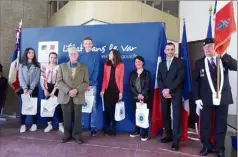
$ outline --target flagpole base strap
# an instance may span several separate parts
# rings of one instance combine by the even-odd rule
[[[220,105],[221,98],[221,94],[219,92],[218,94],[218,98],[216,93],[213,93],[213,105],[218,106]]]
[[[198,138],[188,137],[188,139],[195,141],[200,141],[200,139]]]

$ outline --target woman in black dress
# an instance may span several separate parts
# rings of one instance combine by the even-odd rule
[[[111,49],[113,50],[110,50],[109,55],[104,66],[103,82],[102,87],[101,94],[104,98],[105,109],[104,128],[104,134],[107,134],[116,135],[116,129],[115,131],[116,124],[115,117],[114,119],[115,111],[115,107],[116,103],[120,100],[122,100],[123,90],[124,67],[124,65],[121,61],[121,58],[120,53],[118,50]]]

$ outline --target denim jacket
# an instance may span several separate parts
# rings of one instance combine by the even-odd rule
[[[30,65],[32,66],[28,69],[27,65],[20,64],[19,67],[19,82],[22,89],[26,89],[31,88],[29,89],[34,90],[38,83],[40,79],[40,76],[41,72],[40,68],[35,66],[36,65]]]

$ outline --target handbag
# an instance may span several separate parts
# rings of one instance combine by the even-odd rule
[[[143,128],[148,128],[149,126],[149,109],[145,108],[137,108],[136,111],[136,116],[135,114],[136,118],[135,116],[136,120],[136,126]]]
[[[37,113],[37,98],[34,98],[32,97],[28,94],[21,94],[22,104],[22,109],[21,113],[24,115],[36,115]]]
[[[54,97],[50,97],[48,100],[44,99],[41,100],[41,108],[40,113],[41,117],[53,117],[54,115],[55,110],[57,105],[58,105],[57,101],[57,97],[55,95]]]
[[[120,101],[116,103],[115,108],[115,120],[117,121],[121,121],[125,119],[125,105],[123,101]]]
[[[95,96],[87,96],[89,95],[85,96],[85,102],[82,106],[82,112],[85,113],[91,113],[92,112],[92,108],[95,103]]]

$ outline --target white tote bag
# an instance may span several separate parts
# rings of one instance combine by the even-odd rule
[[[31,95],[27,94],[21,94],[22,104],[22,111],[21,111],[23,115],[36,115],[37,113],[37,98],[33,98],[29,96]]]
[[[123,101],[120,101],[116,103],[115,108],[115,120],[117,121],[121,121],[125,119],[125,105]]]
[[[148,128],[149,126],[149,109],[145,108],[147,109],[143,108],[138,108],[140,109],[136,109],[136,126],[143,128]]]
[[[95,96],[93,96],[85,95],[85,104],[83,104],[82,108],[82,112],[85,113],[91,113],[92,112],[92,108],[95,102]]]
[[[147,109],[147,104],[145,103],[136,102],[136,108],[139,109]]]
[[[55,110],[57,105],[58,105],[57,101],[57,97],[53,96],[55,97],[51,97],[47,100],[43,99],[41,101],[41,108],[40,113],[41,117],[53,117],[54,115]]]
[[[85,92],[85,96],[95,96],[96,95],[95,92],[96,92],[94,88],[92,87],[90,90]]]

